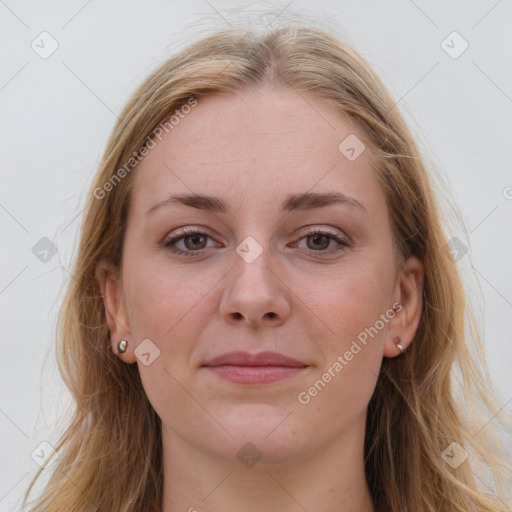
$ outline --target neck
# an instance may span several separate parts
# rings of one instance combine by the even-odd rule
[[[322,447],[315,447],[314,453],[294,455],[287,460],[265,462],[265,456],[252,467],[246,467],[239,461],[227,460],[217,455],[193,448],[180,437],[163,425],[164,472],[163,505],[162,512],[196,512],[231,511],[259,512],[263,510],[279,510],[283,512],[304,512],[304,510],[320,512],[375,512],[365,475],[363,454],[364,444],[364,417],[362,425],[352,425],[352,432],[348,432]]]

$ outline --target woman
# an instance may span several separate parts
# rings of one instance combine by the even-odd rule
[[[271,510],[292,511],[506,511],[510,506],[502,489],[509,464],[499,458],[490,423],[479,431],[456,398],[451,378],[455,370],[461,371],[468,408],[477,397],[493,415],[501,409],[470,353],[470,343],[481,346],[476,328],[466,338],[463,326],[472,319],[456,264],[449,253],[427,172],[416,145],[391,96],[363,58],[327,30],[289,24],[262,34],[230,29],[207,36],[169,59],[143,82],[120,115],[87,202],[75,270],[61,315],[59,354],[63,376],[76,401],[75,415],[56,448],[60,455],[44,493],[30,510],[117,511]],[[486,493],[477,473],[476,452],[492,471],[498,490]]]

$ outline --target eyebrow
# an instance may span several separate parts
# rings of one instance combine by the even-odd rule
[[[324,207],[334,204],[339,204],[359,209],[368,215],[368,213],[364,205],[354,198],[338,192],[316,193],[307,192],[299,194],[292,194],[286,197],[281,206],[281,212],[288,212],[296,210],[307,210]],[[154,204],[146,213],[146,215],[154,211],[161,206],[176,203],[181,204],[203,210],[219,213],[228,213],[230,209],[228,204],[223,199],[207,195],[193,194],[175,194]]]

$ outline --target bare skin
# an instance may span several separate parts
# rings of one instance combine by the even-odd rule
[[[411,257],[400,274],[395,271],[392,238],[386,202],[370,164],[369,148],[352,162],[337,148],[349,134],[358,133],[345,117],[314,97],[286,90],[261,92],[251,91],[200,98],[196,107],[147,155],[136,170],[120,273],[103,263],[98,270],[115,352],[121,338],[129,341],[127,352],[118,355],[127,364],[137,363],[147,397],[162,421],[164,468],[163,512],[198,511],[375,512],[362,464],[367,405],[374,391],[383,357],[397,357],[400,353],[393,340],[398,336],[403,347],[411,343],[420,320],[423,271],[420,261]],[[272,383],[244,384],[225,380],[203,364],[209,359],[234,349],[249,352],[275,351],[301,361],[306,366],[287,378]],[[364,208],[345,203],[283,212],[280,206],[290,194],[339,192],[360,202]],[[194,194],[214,196],[228,203],[226,214],[169,201],[147,212],[171,194]],[[344,356],[365,329],[375,324],[385,313],[389,321],[351,357]],[[161,352],[151,363],[145,366],[133,351],[146,338]],[[164,243],[178,235],[184,236],[173,245],[192,256],[176,254]],[[320,390],[307,392],[330,369],[331,377]],[[184,226],[196,227],[201,234],[191,236],[177,231]],[[252,236],[248,249],[246,253],[235,250]],[[341,370],[332,369],[339,356],[345,361]],[[251,263],[240,254],[257,255]],[[313,235],[305,231],[308,226],[321,233]],[[343,247],[334,237],[351,243]]]

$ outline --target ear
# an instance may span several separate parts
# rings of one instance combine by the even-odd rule
[[[96,268],[95,274],[100,286],[101,293],[104,304],[107,322],[110,330],[111,340],[111,346],[114,353],[127,363],[131,364],[137,361],[134,354],[135,342],[130,329],[130,324],[126,310],[124,293],[119,271],[114,265],[105,261],[101,261]],[[117,344],[124,339],[128,340],[128,345],[125,353],[118,353]]]
[[[406,349],[413,340],[417,330],[421,317],[423,302],[423,291],[424,267],[421,261],[415,257],[410,257],[405,263],[403,268],[397,279],[394,292],[395,302],[401,305],[395,309],[396,313],[388,325],[383,355],[386,357],[394,357],[401,354],[394,341],[396,337],[400,338],[400,344]]]

